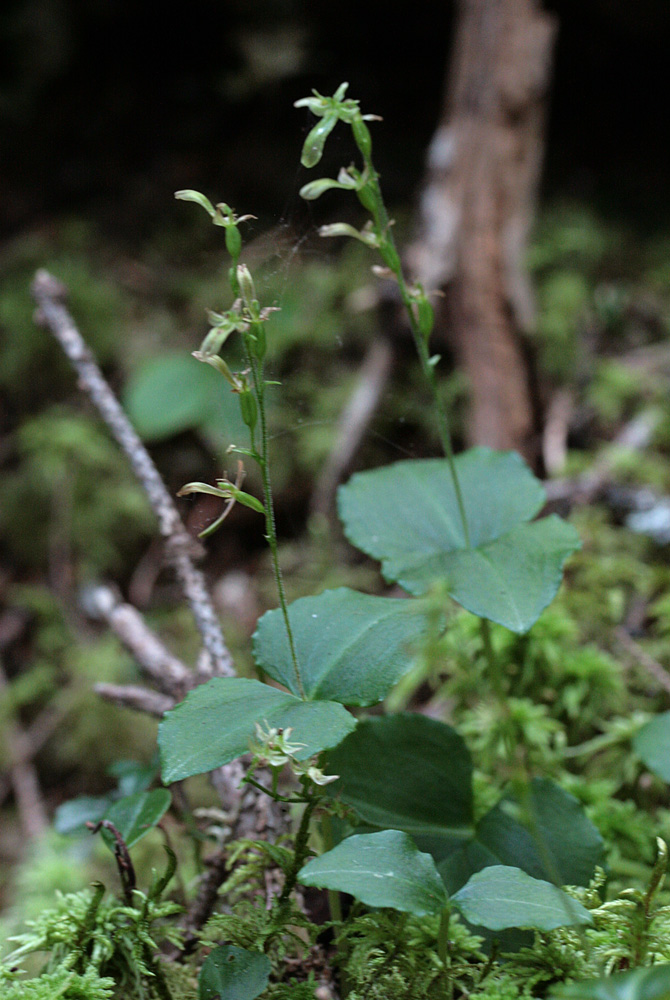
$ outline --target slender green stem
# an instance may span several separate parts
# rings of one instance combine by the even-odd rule
[[[247,360],[252,372],[260,425],[261,450],[258,462],[261,471],[264,499],[266,526],[266,538],[270,549],[273,569],[281,609],[289,644],[292,663],[298,689],[303,700],[306,698],[295,647],[295,643],[288,613],[288,607],[279,559],[273,494],[269,468],[269,442],[265,401],[265,386],[262,365],[247,346]]]
[[[266,787],[255,779],[247,775],[244,779],[244,783],[253,787],[267,795],[275,801],[279,802],[290,803],[290,804],[304,801],[301,799],[296,799],[289,796],[284,796],[275,791]]]
[[[470,537],[465,505],[456,468],[447,412],[440,395],[434,369],[430,362],[427,344],[419,328],[414,310],[414,302],[403,273],[400,259],[391,230],[391,223],[382,196],[377,173],[370,157],[364,156],[366,166],[370,179],[370,188],[373,194],[373,203],[371,209],[376,232],[381,244],[382,256],[393,271],[397,279],[401,297],[407,313],[412,334],[423,372],[430,389],[438,423],[438,432],[443,450],[448,463],[453,484],[466,547],[470,549]]]

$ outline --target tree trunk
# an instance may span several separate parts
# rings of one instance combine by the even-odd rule
[[[436,339],[448,342],[468,377],[472,396],[468,431],[469,443],[516,449],[533,462],[537,456],[534,411],[524,337],[534,325],[534,302],[523,260],[534,207],[542,157],[545,110],[556,21],[534,0],[460,0],[457,25],[442,119],[429,149],[427,175],[421,197],[419,238],[409,252],[410,266],[427,290],[445,289],[444,307],[440,309]]]

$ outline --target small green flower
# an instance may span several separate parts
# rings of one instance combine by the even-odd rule
[[[250,741],[250,750],[254,757],[261,766],[280,767],[291,761],[295,754],[305,747],[304,743],[290,743],[289,739],[293,730],[290,726],[285,729],[270,727],[266,720],[267,731],[264,731],[259,723],[255,723],[256,735],[256,741]]]
[[[322,770],[315,765],[308,762],[303,763],[297,762],[292,762],[292,768],[297,777],[305,776],[314,783],[320,786],[324,786],[333,782],[339,779],[339,775],[325,775]]]
[[[381,244],[378,236],[372,229],[372,223],[368,222],[360,231],[347,223],[337,223],[321,226],[318,233],[322,237],[328,237],[349,236],[359,240],[369,247],[375,249],[379,249]]]
[[[369,155],[369,132],[366,137],[367,128],[363,123],[367,120],[379,120],[378,116],[361,114],[358,100],[344,99],[348,84],[343,82],[332,97],[326,97],[314,89],[312,97],[303,98],[295,102],[295,108],[307,107],[313,114],[321,119],[311,130],[304,143],[301,159],[302,165],[308,168],[315,166],[321,159],[327,138],[339,120],[353,127],[356,141],[364,156]]]

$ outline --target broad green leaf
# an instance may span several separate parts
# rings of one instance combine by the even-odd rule
[[[205,959],[198,978],[199,988],[199,1000],[254,1000],[267,987],[271,970],[271,963],[269,958],[261,952],[252,952],[232,945],[224,945],[214,949]]]
[[[163,781],[167,784],[224,765],[247,752],[257,723],[279,728],[292,728],[291,742],[305,744],[296,757],[306,759],[341,742],[355,727],[357,721],[342,705],[332,702],[305,702],[293,695],[253,680],[241,678],[215,678],[191,691],[183,701],[165,715],[159,727],[158,739],[161,757]]]
[[[450,726],[419,714],[402,713],[392,716],[371,718],[360,722],[356,730],[339,747],[328,753],[328,772],[340,775],[340,780],[330,787],[368,823],[378,827],[391,828],[422,836],[423,849],[434,851],[439,844],[449,851],[473,835],[472,796],[472,762],[462,737]]]
[[[658,715],[640,728],[633,739],[633,748],[647,767],[655,774],[665,781],[670,783],[670,712],[665,712]]]
[[[451,596],[471,612],[501,624],[520,634],[528,630],[553,598],[561,582],[563,563],[580,545],[575,530],[555,515],[529,523],[542,507],[546,496],[542,486],[516,453],[474,448],[456,457],[456,467],[467,516],[471,548],[467,546],[448,463],[439,459],[403,461],[381,469],[357,473],[339,492],[339,512],[349,541],[381,562],[385,579],[396,581],[412,594],[422,594],[437,580],[446,580]]]
[[[452,901],[471,924],[481,926],[491,930],[502,930],[508,928],[529,928],[546,931],[570,924],[588,925],[592,923],[592,918],[586,909],[560,889],[546,881],[534,878],[517,868],[504,866],[490,866],[473,875],[464,887],[452,897]]]
[[[449,726],[417,714],[402,714],[363,720],[349,737],[328,754],[328,771],[341,777],[330,789],[354,809],[362,821],[375,827],[399,829],[412,834],[420,850],[431,852],[450,894],[461,888],[472,874],[489,865],[516,866],[536,878],[559,879],[562,884],[587,885],[603,853],[602,838],[575,798],[547,779],[533,779],[518,803],[511,791],[475,825],[472,810],[472,763],[462,738]],[[531,817],[531,830],[525,824],[525,816]],[[545,868],[548,857],[551,871]]]
[[[594,980],[554,986],[549,993],[552,1000],[670,1000],[670,965],[663,964]]]
[[[595,825],[590,821],[578,800],[549,779],[534,778],[526,788],[516,794],[510,792],[479,822],[476,838],[506,865],[517,866],[537,878],[556,879],[562,884],[588,885],[597,864],[602,860],[603,840]],[[523,820],[526,813],[531,817],[531,831],[527,830]],[[553,871],[548,871],[544,860],[548,855]]]
[[[408,835],[396,830],[386,830],[378,833],[355,835],[344,840],[332,850],[308,862],[299,872],[298,879],[302,884],[349,893],[368,906],[391,908],[419,916],[442,911],[447,903],[446,891],[430,855],[420,852]]]
[[[412,666],[411,647],[425,630],[426,622],[415,601],[365,595],[344,587],[295,601],[288,609],[305,692],[308,699],[330,700],[353,705],[370,705],[381,701],[397,681]],[[271,677],[284,685],[295,694],[299,695],[282,613],[274,609],[261,617],[254,639],[255,662]]]
[[[602,859],[603,841],[598,831],[575,798],[548,779],[535,778],[515,795],[512,790],[479,821],[473,838],[450,853],[435,854],[439,870],[450,892],[454,892],[464,884],[473,873],[488,865],[515,866],[537,879],[556,880],[562,884],[588,885],[596,866]],[[417,838],[419,846],[424,846],[421,838]]]
[[[146,441],[158,441],[186,430],[204,428],[209,431],[215,424],[219,434],[226,442],[247,443],[248,433],[241,420],[237,399],[217,372],[187,355],[179,354],[167,354],[153,358],[141,366],[130,378],[124,394],[124,406],[140,436]]]
[[[139,792],[115,801],[106,812],[103,818],[110,820],[121,834],[127,847],[131,847],[136,843],[158,823],[170,806],[171,802],[171,793],[166,789],[156,789],[152,791]],[[112,834],[103,828],[102,836],[110,846],[114,841]]]

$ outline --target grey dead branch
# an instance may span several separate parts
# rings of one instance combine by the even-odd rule
[[[194,559],[202,555],[202,547],[189,535],[154,463],[112,391],[66,307],[67,289],[45,270],[38,271],[33,282],[32,293],[37,306],[36,321],[54,335],[75,370],[80,390],[89,397],[127,458],[154,511],[163,542],[165,561],[173,568],[202,638],[203,647],[194,671],[173,655],[146,623],[139,610],[121,600],[111,587],[95,587],[84,596],[89,614],[105,621],[133,656],[153,687],[101,684],[95,687],[100,695],[120,705],[157,717],[183,699],[191,687],[215,677],[234,676],[234,668],[203,574],[195,565]],[[231,839],[281,834],[286,827],[286,817],[279,805],[250,787],[240,785],[245,773],[243,761],[237,760],[213,772],[210,778],[221,800]],[[188,934],[192,934],[206,921],[216,902],[218,888],[225,876],[225,852],[219,852],[211,861],[194,900],[182,922]],[[37,809],[30,806],[25,815],[34,817],[36,827],[42,823]],[[28,779],[19,786],[30,792]]]

